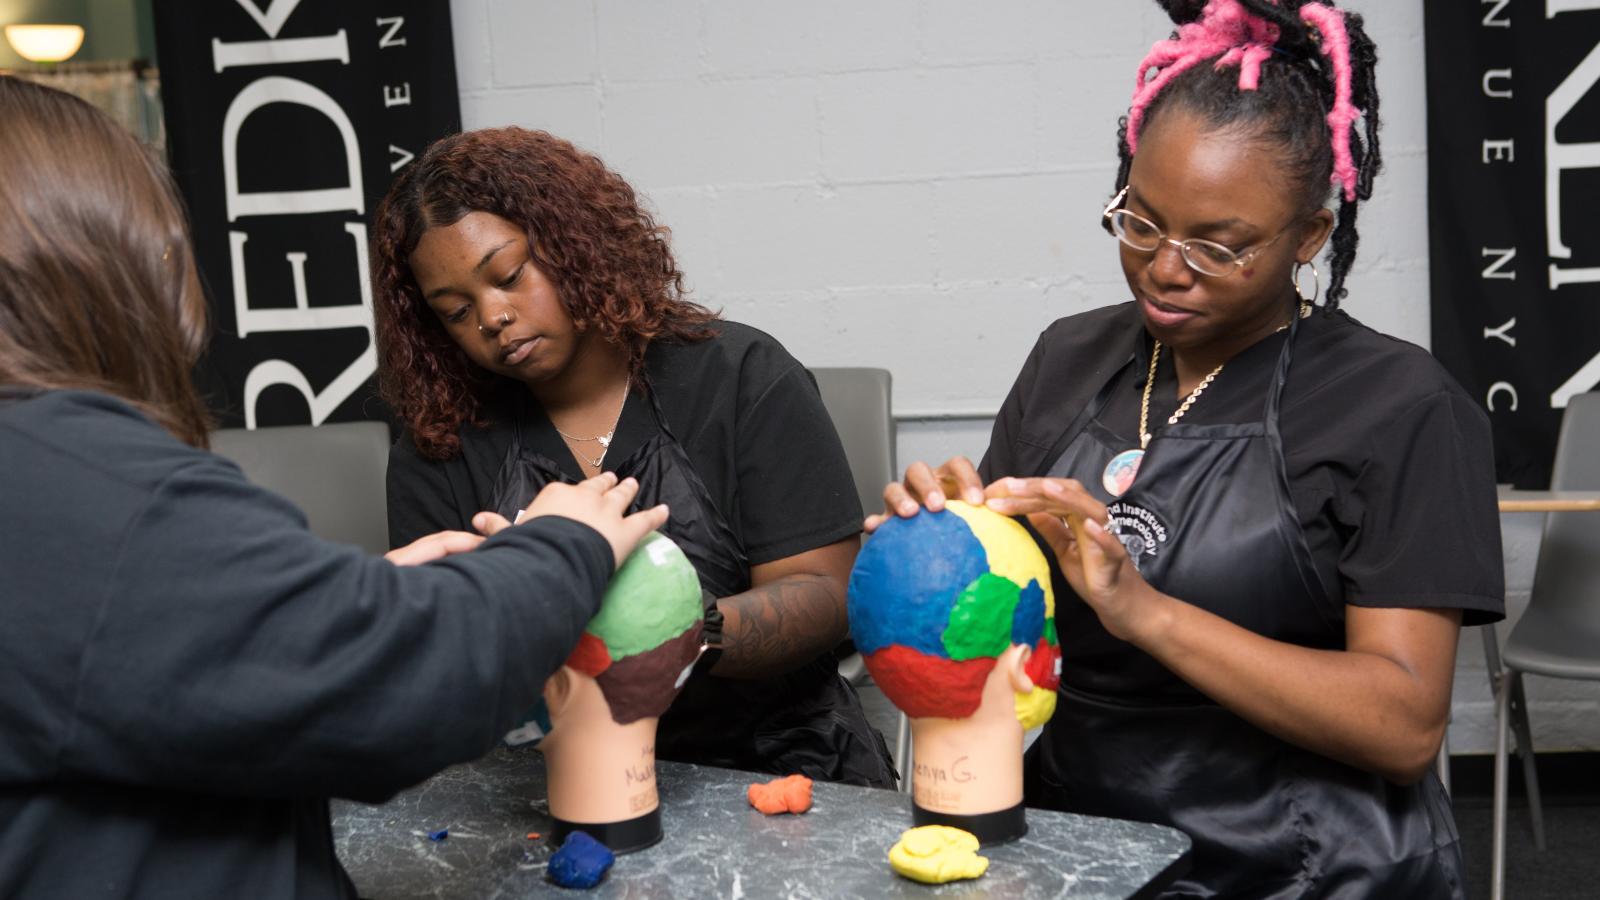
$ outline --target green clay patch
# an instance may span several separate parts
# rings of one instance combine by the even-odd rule
[[[681,634],[699,621],[702,615],[701,590],[695,569],[677,545],[657,532],[645,538],[617,571],[604,594],[600,611],[590,622],[586,630],[604,642],[614,662],[650,650]]]
[[[1013,614],[1021,593],[1020,587],[1010,579],[990,573],[984,573],[962,590],[951,613],[949,624],[942,636],[943,644],[951,659],[958,661],[997,657],[1010,646]]]
[[[1053,616],[1045,620],[1043,637],[1047,644],[1051,646],[1055,646],[1059,645],[1059,641],[1054,617]]]

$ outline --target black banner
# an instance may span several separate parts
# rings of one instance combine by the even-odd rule
[[[191,214],[201,271],[211,297],[213,339],[198,376],[221,424],[253,427],[381,417],[371,386],[375,365],[368,256],[368,221],[396,172],[432,141],[461,127],[448,4],[445,0],[155,0],[155,20],[171,164]]]
[[[1600,194],[1600,0],[1426,0],[1426,30],[1433,353],[1488,410],[1493,424],[1498,478],[1524,488],[1547,488],[1560,415],[1571,396],[1600,386],[1600,220],[1594,205]]]

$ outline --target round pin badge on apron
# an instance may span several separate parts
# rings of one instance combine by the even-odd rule
[[[1102,472],[1102,486],[1112,497],[1120,497],[1131,487],[1137,475],[1152,436],[1148,430],[1149,406],[1162,344],[1155,340],[1142,397],[1139,427],[1140,447],[1124,451],[1113,456]],[[1169,426],[1176,424],[1216,378],[1226,363],[1217,366],[1191,391],[1173,414],[1166,420]]]

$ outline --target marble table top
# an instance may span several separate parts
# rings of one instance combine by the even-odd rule
[[[766,817],[747,805],[745,787],[770,776],[660,761],[657,772],[665,838],[653,847],[619,857],[605,880],[589,894],[596,898],[1008,898],[1122,898],[1137,896],[1166,883],[1180,871],[1191,841],[1178,830],[1154,825],[1029,809],[1029,833],[1021,840],[981,851],[991,865],[980,879],[934,887],[897,877],[888,866],[887,851],[911,822],[908,794],[817,782],[813,809],[805,815]],[[553,823],[545,806],[544,764],[536,750],[500,748],[477,762],[452,768],[380,806],[335,802],[334,835],[339,855],[364,899],[383,900],[581,896],[546,881],[545,865],[554,848],[544,838],[529,840],[530,831],[547,837]],[[428,836],[445,828],[450,836],[437,842]]]

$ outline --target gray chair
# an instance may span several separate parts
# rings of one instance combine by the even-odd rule
[[[1521,676],[1526,673],[1555,678],[1600,680],[1600,512],[1547,512],[1528,607],[1512,630],[1500,653],[1505,672],[1496,693],[1497,721],[1491,898],[1498,900],[1503,896],[1507,785],[1508,729],[1515,727],[1533,819],[1536,847],[1544,849],[1544,837],[1531,734]],[[1556,448],[1551,490],[1600,490],[1600,392],[1573,396],[1563,417]]]
[[[882,509],[882,489],[895,478],[894,446],[895,428],[891,410],[892,377],[885,369],[848,367],[812,369],[825,407],[841,440],[863,509],[868,515]],[[840,662],[840,673],[855,685],[865,681],[864,664],[859,654],[851,654]]]
[[[896,477],[895,446],[896,434],[892,411],[892,377],[884,368],[812,368],[825,406],[841,439],[864,511],[869,514],[881,511],[883,488]],[[894,760],[897,769],[905,774],[910,751],[908,720],[901,714],[895,743]],[[839,662],[840,673],[853,684],[862,684],[867,678],[861,654],[854,653]],[[908,789],[910,780],[902,776],[902,789]]]
[[[385,475],[390,445],[388,426],[381,422],[366,421],[306,426],[289,426],[255,429],[222,429],[211,434],[212,451],[236,463],[251,481],[290,500],[306,514],[311,531],[328,540],[355,545],[374,554],[388,551]]]
[[[863,508],[868,515],[882,510],[882,490],[895,476],[895,427],[891,408],[892,379],[888,370],[873,368],[817,368],[811,370],[817,382],[823,401],[843,444]]]

